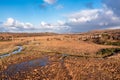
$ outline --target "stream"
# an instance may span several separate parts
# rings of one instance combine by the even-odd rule
[[[18,49],[10,53],[6,54],[4,54],[0,55],[0,59],[1,58],[7,57],[11,55],[16,54],[22,51],[23,47],[22,46],[18,46],[17,45]]]

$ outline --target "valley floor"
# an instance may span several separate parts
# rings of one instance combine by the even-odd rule
[[[105,58],[100,55],[97,55],[97,51],[98,53],[101,49],[112,48],[120,48],[119,46],[106,45],[102,45],[96,44],[92,42],[87,41],[89,42],[79,40],[64,38],[64,36],[62,35],[57,35],[55,36],[50,36],[36,37],[32,37],[24,38],[21,40],[12,41],[8,42],[0,42],[0,54],[3,54],[8,53],[14,51],[15,48],[16,50],[16,46],[22,46],[23,48],[24,49],[20,52],[16,54],[5,57],[0,59],[0,79],[3,80],[50,80],[119,80],[120,78],[120,57],[119,50],[117,54],[106,57]]]

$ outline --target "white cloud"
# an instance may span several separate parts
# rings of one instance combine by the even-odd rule
[[[71,27],[71,32],[80,32],[96,29],[103,29],[112,27],[113,29],[115,26],[119,26],[120,24],[120,18],[116,16],[112,10],[108,9],[90,9],[86,10],[81,10],[81,11],[70,14],[67,16],[68,20],[66,23],[67,25]]]
[[[50,32],[48,31],[53,32],[67,32],[67,29],[69,32],[70,28],[70,27],[65,24],[65,22],[58,20],[58,22],[56,23],[50,23],[52,24],[48,23],[47,23],[43,21],[40,23],[40,29],[46,31],[47,31]]]
[[[56,32],[60,33],[64,32],[68,32],[69,28],[70,30],[69,26],[65,25],[65,22],[60,20],[59,20],[55,23],[48,23],[43,21],[41,22],[39,27],[35,27],[33,24],[29,23],[27,23],[21,22],[12,18],[8,18],[6,21],[0,24],[0,31],[5,32],[3,31],[10,32]]]
[[[6,21],[2,24],[7,27],[11,27],[20,28],[18,27],[25,28],[32,28],[34,26],[30,23],[26,23],[20,22],[12,18],[8,18],[7,21]]]
[[[25,23],[24,26],[24,28],[29,29],[29,28],[33,28],[33,24],[29,23]]]
[[[84,22],[87,22],[95,19],[98,18],[98,13],[103,10],[99,9],[93,9],[91,10],[83,10],[79,12],[74,13],[69,15],[68,16],[70,22],[82,22],[80,23]]]
[[[109,29],[120,29],[120,26],[113,26],[115,27],[106,28]]]
[[[103,4],[108,8],[112,10],[119,18],[120,16],[120,0],[102,0]]]
[[[8,18],[6,22],[3,24],[6,26],[13,26],[14,22],[14,19],[12,18]]]
[[[117,10],[112,10],[115,8],[111,7],[110,9],[110,4],[106,3],[106,7],[104,7],[100,9],[89,9],[83,10],[69,14],[68,13],[66,17],[65,15],[66,20],[65,18],[66,21],[63,21],[59,20],[55,23],[49,23],[42,21],[39,26],[39,28],[34,28],[36,27],[32,24],[27,22],[28,23],[21,22],[16,20],[12,18],[8,18],[4,23],[0,23],[4,25],[0,25],[0,31],[36,31],[41,32],[39,31],[46,32],[81,32],[97,29],[119,29],[120,27],[120,17],[118,15],[119,11],[115,12]],[[43,0],[47,3],[49,4],[53,4],[57,1],[55,0]],[[63,7],[59,5],[58,7]],[[116,7],[117,6],[113,5],[114,6]],[[117,7],[116,9],[118,9]]]
[[[54,4],[57,0],[44,0],[44,2],[50,4]]]
[[[40,24],[40,26],[46,26],[48,24],[46,22],[42,21]]]
[[[33,28],[33,24],[26,22],[28,23],[21,22],[16,20],[12,18],[8,18],[3,24],[3,27],[9,31],[23,31],[32,30]]]

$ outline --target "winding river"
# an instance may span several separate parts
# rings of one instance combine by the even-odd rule
[[[17,45],[18,49],[10,53],[6,54],[4,54],[0,55],[0,59],[1,58],[7,57],[11,55],[16,54],[22,51],[23,47],[22,46],[18,46]]]

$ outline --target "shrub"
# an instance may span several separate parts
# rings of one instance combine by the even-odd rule
[[[120,46],[120,42],[107,42],[107,45],[111,45]]]
[[[107,48],[105,49],[101,49],[98,53],[97,51],[97,55],[99,55],[104,58],[110,56],[111,56],[118,53],[119,51],[120,53],[120,48]]]

